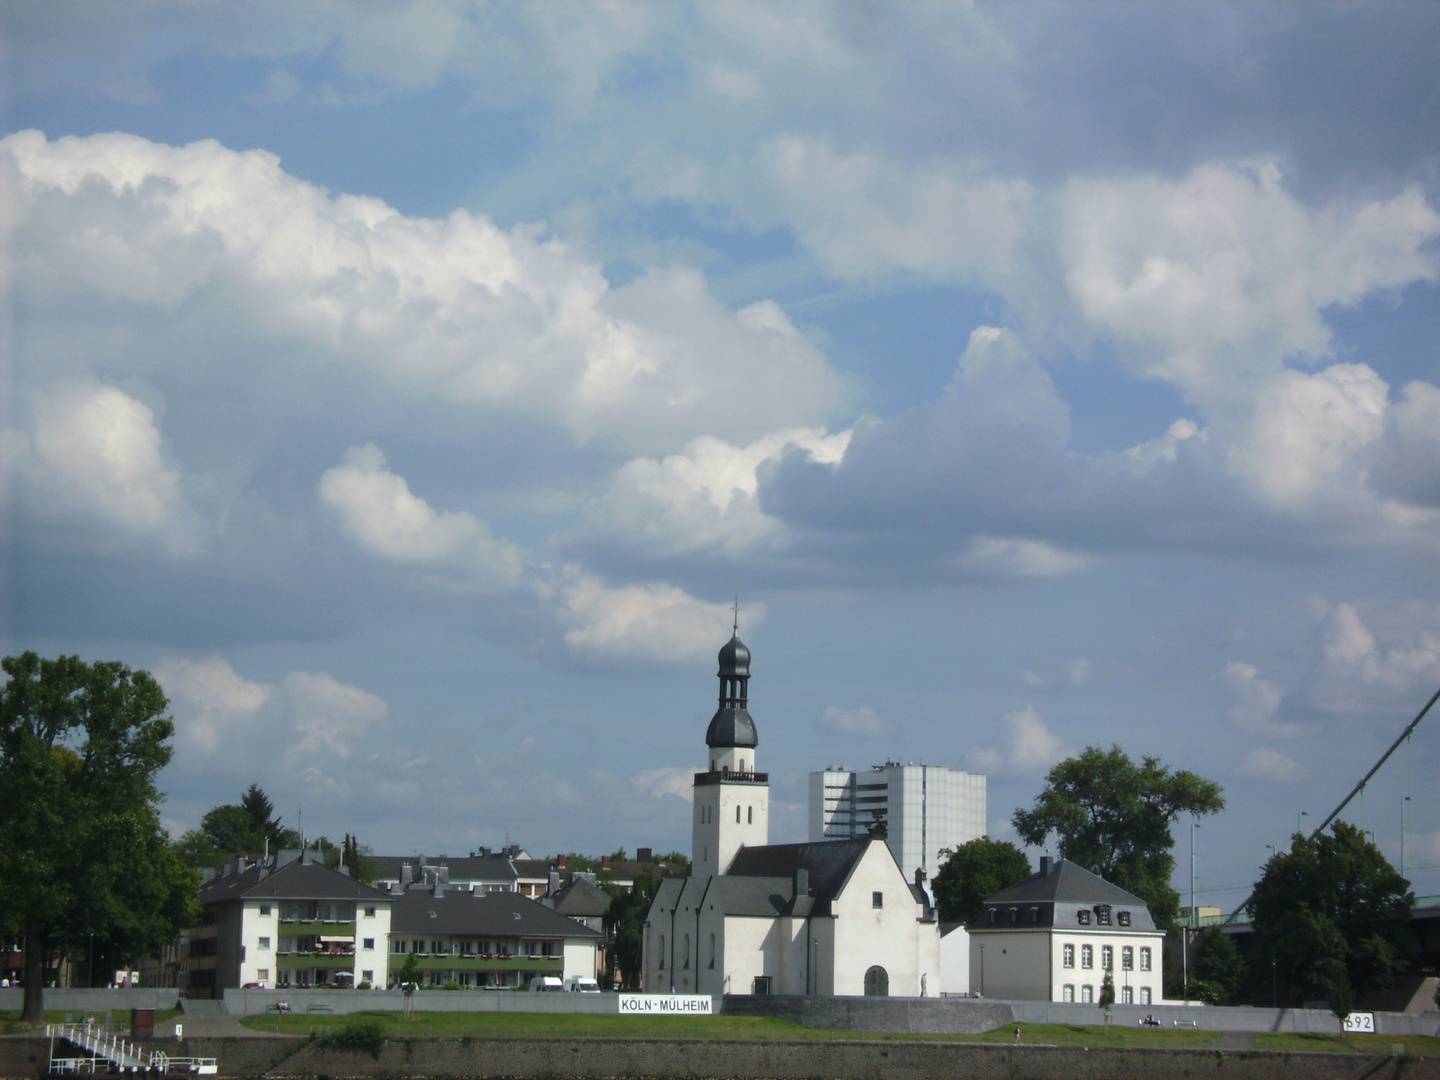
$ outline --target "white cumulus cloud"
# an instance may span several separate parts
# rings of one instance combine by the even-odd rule
[[[817,721],[817,727],[822,731],[832,734],[865,738],[878,738],[891,734],[892,725],[881,719],[874,710],[866,706],[847,708],[832,705],[824,708]]]
[[[1286,755],[1267,748],[1257,748],[1246,753],[1232,773],[1238,778],[1281,784],[1290,784],[1304,781],[1310,777],[1310,771]]]
[[[1000,722],[995,737],[991,742],[966,752],[965,761],[967,768],[993,775],[1021,775],[1038,774],[1073,752],[1051,732],[1033,706],[1028,705],[1007,715]]]
[[[1230,661],[1217,677],[1231,701],[1225,713],[1228,720],[1242,731],[1265,738],[1295,739],[1304,733],[1303,726],[1297,723],[1275,722],[1275,716],[1285,695],[1279,686],[1264,677],[1255,666],[1239,661]]]

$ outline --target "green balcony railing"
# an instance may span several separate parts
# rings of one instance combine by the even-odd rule
[[[311,969],[336,970],[353,970],[355,966],[355,955],[290,953],[277,955],[277,967],[281,970]]]
[[[518,956],[485,958],[478,956],[417,954],[417,965],[420,971],[493,972],[521,971],[536,974],[559,974],[563,969],[563,959],[559,957]],[[389,967],[392,972],[397,971],[405,962],[406,956],[391,954]]]
[[[355,934],[355,924],[353,920],[344,922],[332,922],[317,920],[282,920],[279,925],[281,935],[286,936],[322,935],[329,937],[344,937],[353,939]]]

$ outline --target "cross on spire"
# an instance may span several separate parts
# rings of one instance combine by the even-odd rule
[[[732,633],[738,634],[738,613],[742,610],[738,602],[738,595],[737,593],[733,607],[733,614]]]

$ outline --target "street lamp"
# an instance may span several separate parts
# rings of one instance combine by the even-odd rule
[[[1400,875],[1403,879],[1405,872],[1405,804],[1412,800],[1410,796],[1403,796],[1401,801],[1400,814],[1401,819],[1400,830]]]
[[[980,956],[981,962],[979,995],[983,1000],[984,994],[984,968],[985,946],[982,942],[980,946]]]
[[[1304,834],[1303,829],[1302,819],[1308,815],[1308,811],[1300,810],[1297,816],[1297,833],[1303,838]]]

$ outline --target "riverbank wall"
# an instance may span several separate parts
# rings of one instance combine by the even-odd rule
[[[171,1053],[217,1057],[222,1076],[284,1080],[446,1080],[450,1078],[523,1078],[527,1080],[641,1080],[646,1077],[685,1080],[1125,1080],[1267,1080],[1280,1075],[1290,1080],[1440,1080],[1440,1060],[1374,1055],[1244,1052],[1160,1049],[1096,1050],[1062,1047],[856,1041],[792,1043],[788,1042],[619,1039],[390,1039],[375,1053],[322,1048],[314,1039],[281,1037],[156,1041]],[[49,1041],[31,1038],[0,1038],[0,1080],[29,1080],[44,1075]]]

